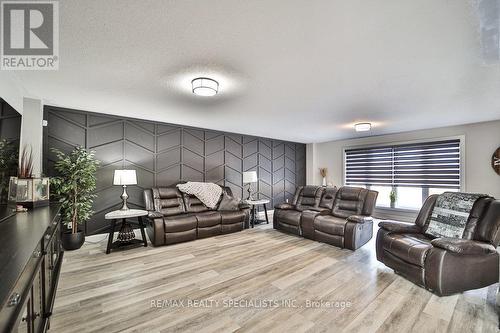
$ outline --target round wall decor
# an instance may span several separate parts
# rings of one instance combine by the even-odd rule
[[[492,157],[492,167],[497,174],[500,175],[500,147],[498,148],[497,148]]]

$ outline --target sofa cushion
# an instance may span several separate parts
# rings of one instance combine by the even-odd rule
[[[305,210],[311,207],[318,207],[321,197],[323,190],[320,186],[304,186],[301,191],[298,197],[296,206],[298,210]]]
[[[336,196],[333,207],[332,214],[337,217],[342,218],[346,218],[352,215],[360,215],[362,211],[368,190],[362,188],[350,187],[344,186],[339,189]]]
[[[330,210],[333,208],[333,204],[338,190],[337,187],[326,187],[321,197],[320,204],[319,202],[319,207],[324,208]]]
[[[219,211],[220,214],[222,218],[221,222],[223,225],[226,224],[240,223],[244,221],[246,216],[245,212],[241,211]]]
[[[189,214],[181,214],[183,215],[170,216],[164,217],[164,223],[165,233],[178,232],[186,231],[196,229],[197,225],[197,220],[196,216]]]
[[[152,189],[154,204],[154,210],[161,213],[165,216],[172,216],[180,214],[185,212],[184,203],[182,197],[182,193],[176,188],[159,187],[161,188],[154,188]]]
[[[348,220],[339,218],[329,215],[324,215],[322,216],[318,216],[314,221],[314,227],[315,229],[327,234],[334,235],[344,236],[345,230],[345,226]]]
[[[209,211],[209,208],[203,204],[203,202],[195,196],[189,194],[183,193],[183,197],[187,213],[197,213],[202,212]]]
[[[211,227],[216,225],[221,224],[221,215],[219,212],[213,211],[207,211],[209,212],[204,212],[195,214],[196,217],[198,221],[198,228]]]
[[[432,248],[431,239],[422,234],[406,234],[388,233],[384,235],[383,246],[384,250],[404,261],[418,266],[423,268],[424,266],[426,256],[428,251]]]
[[[300,225],[301,217],[302,213],[300,211],[292,210],[282,210],[278,212],[275,212],[279,215],[277,217],[279,221],[280,222],[286,224],[295,226],[299,226]]]

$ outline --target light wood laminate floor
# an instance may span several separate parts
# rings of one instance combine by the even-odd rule
[[[497,332],[497,318],[495,310],[496,285],[454,296],[440,298],[394,274],[375,259],[374,240],[355,252],[274,231],[268,224],[256,228],[237,233],[170,246],[141,248],[105,254],[106,240],[101,235],[90,238],[94,244],[86,243],[82,249],[65,254],[50,332],[315,332]]]

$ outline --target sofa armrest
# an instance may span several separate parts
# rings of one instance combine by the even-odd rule
[[[382,221],[378,224],[380,228],[381,228],[387,231],[399,233],[422,233],[422,228],[413,223],[402,222],[398,221],[384,220],[386,221]]]
[[[153,219],[159,218],[163,218],[164,216],[161,212],[155,211],[149,211],[148,214],[148,218]]]
[[[276,209],[289,210],[295,210],[296,208],[296,206],[291,204],[286,203],[280,203],[282,204],[277,204],[273,207]]]
[[[361,224],[371,222],[373,221],[373,218],[370,216],[356,215],[352,215],[347,218],[348,223],[349,222],[357,223]]]
[[[431,241],[431,244],[435,247],[437,247],[454,253],[468,255],[476,255],[496,253],[495,247],[489,243],[471,240],[454,238],[438,238]]]

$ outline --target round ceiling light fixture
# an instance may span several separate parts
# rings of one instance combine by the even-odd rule
[[[219,83],[216,81],[212,79],[204,77],[199,77],[197,78],[196,78],[191,81],[192,85],[192,92],[195,94],[199,96],[203,96],[207,97],[214,96],[218,93]]]
[[[356,132],[361,132],[370,131],[372,127],[371,123],[356,123],[354,127]]]

